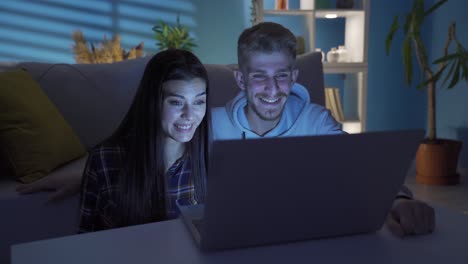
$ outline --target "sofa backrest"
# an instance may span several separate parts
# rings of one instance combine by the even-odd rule
[[[54,103],[77,134],[84,145],[89,149],[110,135],[117,127],[128,109],[133,98],[143,73],[146,64],[151,57],[146,57],[110,64],[55,64],[31,62],[20,63],[17,67],[26,69],[40,85],[50,99]],[[206,67],[208,72],[210,89],[209,99],[211,107],[222,106],[237,94],[239,90],[236,85],[232,71],[237,65],[223,65],[207,64]],[[298,57],[297,64],[299,71],[298,82],[308,88],[312,102],[324,105],[324,95],[323,72],[320,53],[313,52]]]

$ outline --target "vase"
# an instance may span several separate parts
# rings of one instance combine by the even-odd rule
[[[337,61],[340,62],[348,62],[348,52],[346,48],[344,47],[346,46],[341,45],[338,47],[337,54],[338,52],[338,57]]]
[[[327,53],[327,61],[330,62],[338,62],[338,57],[339,55],[335,47],[334,47],[328,52]]]

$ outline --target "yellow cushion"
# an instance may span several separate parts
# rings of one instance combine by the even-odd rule
[[[81,144],[80,140],[55,106],[48,98],[39,85],[26,71],[18,70],[0,73],[0,145],[7,161],[11,166],[15,177],[23,182],[28,183],[43,177],[56,167],[82,156],[85,154],[85,147]]]

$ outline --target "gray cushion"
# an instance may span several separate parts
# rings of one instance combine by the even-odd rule
[[[323,66],[321,60],[321,52],[314,52],[312,53],[308,53],[298,56],[297,61],[297,66],[299,70],[299,74],[297,82],[301,84],[307,88],[310,94],[310,98],[311,102],[324,106],[325,99],[324,89],[324,85]]]
[[[84,145],[89,149],[107,137],[115,130],[128,108],[138,85],[149,57],[109,64],[54,64],[29,62],[19,64],[19,67],[26,69],[40,85],[77,134]]]
[[[237,68],[237,65],[223,65],[207,64],[205,66],[207,70],[209,78],[209,102],[211,107],[216,107],[223,106],[239,92],[239,89],[234,78],[233,69]]]

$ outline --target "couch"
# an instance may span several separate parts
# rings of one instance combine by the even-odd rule
[[[0,63],[0,71],[22,68],[27,70],[57,108],[78,136],[81,142],[88,150],[107,137],[115,130],[129,107],[149,57],[136,59],[110,64],[54,64],[34,62],[10,63]],[[0,172],[0,210],[2,214],[0,228],[0,263],[9,263],[10,246],[14,244],[76,234],[77,229],[79,202],[79,194],[55,203],[47,203],[49,193],[45,192],[23,195],[19,195],[15,190],[20,183],[12,179],[3,168]],[[323,105],[324,101],[324,88],[323,73],[320,53],[309,53],[298,57],[297,64],[299,71],[298,82],[308,88],[311,94],[311,101]],[[238,90],[231,70],[237,65],[219,65],[207,64],[210,90],[209,97],[211,107],[224,105],[229,99],[234,97]],[[83,170],[84,162],[72,162],[60,168],[59,173],[79,173]]]

